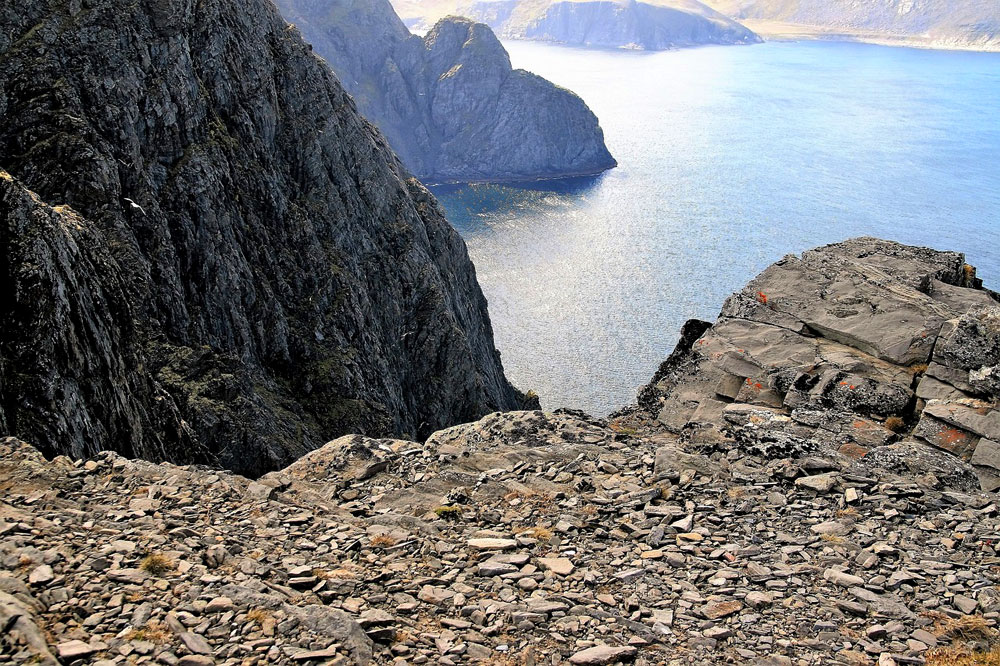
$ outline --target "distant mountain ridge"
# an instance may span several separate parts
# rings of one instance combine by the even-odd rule
[[[805,36],[835,38],[854,38],[864,41],[900,42],[933,47],[1000,50],[1000,2],[977,0],[870,0],[866,2],[851,2],[844,0],[706,0],[706,4],[736,20],[747,22],[749,26],[766,36]]]
[[[697,0],[494,0],[394,0],[397,11],[409,25],[417,29],[428,25],[439,17],[451,14],[466,16],[489,25],[503,38],[559,42],[571,45],[656,50],[705,44],[742,44],[762,41],[754,32]]]
[[[440,20],[424,38],[412,35],[386,0],[276,0],[285,18],[297,27],[319,55],[326,59],[357,103],[361,112],[380,128],[405,165],[423,181],[518,180],[596,174],[617,165],[605,146],[603,133],[595,115],[577,95],[527,71],[513,69],[506,51],[488,26],[455,16]]]

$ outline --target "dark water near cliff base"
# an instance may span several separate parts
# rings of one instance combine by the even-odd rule
[[[876,235],[910,243],[964,251],[990,287],[1000,287],[1000,54],[931,51],[840,43],[773,43],[749,47],[715,47],[655,53],[585,50],[522,42],[508,43],[512,61],[582,95],[601,120],[609,147],[621,166],[599,177],[519,186],[485,185],[435,188],[451,220],[467,240],[487,297],[506,369],[517,386],[539,392],[545,407],[571,406],[602,415],[628,403],[674,346],[681,323],[691,317],[714,319],[725,297],[781,255],[857,235]]]

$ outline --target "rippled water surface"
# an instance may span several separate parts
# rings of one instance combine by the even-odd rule
[[[990,287],[1000,287],[1000,54],[961,53],[834,43],[773,43],[748,47],[715,47],[655,53],[586,50],[524,42],[507,43],[514,65],[537,73],[580,94],[600,118],[609,147],[621,166],[599,177],[516,186],[481,185],[434,188],[450,219],[467,241],[486,295],[508,375],[520,388],[537,390],[546,409],[568,405],[602,415],[628,403],[674,345],[681,324],[690,317],[714,319],[725,297],[784,254],[863,233],[965,252]]]

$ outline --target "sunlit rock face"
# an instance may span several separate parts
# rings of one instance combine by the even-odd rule
[[[310,0],[277,0],[286,19],[297,26],[319,55],[326,59],[367,118],[379,126],[405,165],[421,179],[435,181],[519,180],[561,176],[597,174],[616,165],[606,147],[598,120],[579,96],[526,71],[512,69],[508,55],[488,26],[455,16],[442,19],[422,38],[410,34],[387,0],[337,0],[329,3]]]
[[[103,448],[149,459],[217,464],[251,475],[280,467],[336,435],[351,432],[421,436],[450,424],[521,405],[520,395],[505,379],[482,294],[465,247],[427,191],[404,171],[378,131],[363,119],[329,69],[266,0],[165,1],[135,4],[117,0],[59,3],[18,0],[0,6],[0,272],[8,293],[0,311],[0,430],[33,442],[47,454],[90,455]]]

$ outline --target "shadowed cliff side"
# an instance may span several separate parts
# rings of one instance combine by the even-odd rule
[[[0,170],[0,274],[13,294],[0,316],[0,428],[32,441],[46,452],[85,456],[103,448],[145,458],[220,464],[248,475],[277,468],[344,431],[423,436],[443,426],[521,404],[521,396],[505,379],[483,297],[463,243],[424,188],[406,175],[382,138],[361,116],[334,77],[266,0],[164,0],[134,6],[119,0],[68,3],[18,0],[0,8]]]
[[[277,0],[286,19],[295,24],[320,55],[328,61],[365,116],[379,126],[406,166],[422,179],[441,181],[510,180],[596,174],[615,166],[596,117],[577,95],[527,71],[512,69],[508,55],[488,26],[457,17],[441,19],[423,39],[410,34],[387,0]]]

